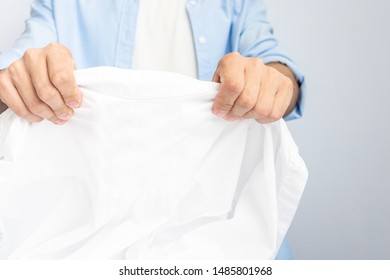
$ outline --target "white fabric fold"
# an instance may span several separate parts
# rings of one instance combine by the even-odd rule
[[[152,71],[139,71],[102,67],[76,71],[76,77],[83,94],[83,103],[69,122],[62,126],[56,126],[46,121],[31,124],[21,119],[9,110],[0,115],[0,258],[9,259],[273,259],[294,216],[307,179],[307,170],[283,119],[267,126],[250,120],[228,122],[213,115],[211,109],[219,84],[201,81],[175,73]]]

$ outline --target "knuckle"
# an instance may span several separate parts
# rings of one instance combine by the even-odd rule
[[[28,118],[30,115],[30,114],[26,112],[28,111],[18,108],[13,108],[14,113],[20,117],[24,119]]]
[[[255,101],[251,98],[248,96],[242,96],[237,102],[240,107],[247,109],[252,109],[254,107],[255,103]]]
[[[226,56],[222,57],[222,58],[219,62],[218,64],[219,68],[224,68],[226,66],[228,58]]]
[[[46,119],[50,121],[52,122],[56,122],[60,120],[54,115],[51,116]]]
[[[68,118],[72,116],[73,116],[73,110],[69,110],[69,108],[65,106],[61,106],[61,107],[54,109],[54,111],[55,115],[61,117],[59,118],[66,116],[64,117],[68,116]]]
[[[63,105],[64,106],[61,106],[57,108],[54,109],[54,113],[59,114],[64,114],[62,113],[69,114],[73,112],[70,110],[69,109],[67,106]]]
[[[61,48],[61,44],[60,44],[56,42],[53,42],[49,43],[46,47],[47,49],[52,50],[59,50],[57,49]]]
[[[23,108],[19,107],[15,107],[17,108],[12,108],[12,109],[16,115],[17,115],[23,119],[30,120],[34,119],[33,118],[33,115],[27,110]]]
[[[228,112],[232,109],[233,105],[229,104],[222,104],[220,108],[222,111],[227,112]]]
[[[37,115],[42,115],[42,113],[44,113],[46,109],[46,107],[43,102],[42,102],[38,100],[34,100],[29,103],[29,106],[28,106],[31,112]]]
[[[70,72],[71,71],[65,70],[58,72],[50,76],[50,79],[51,81],[56,87],[61,86],[71,81],[72,76]]]
[[[240,53],[236,51],[234,52],[232,52],[226,55],[227,57],[231,58],[236,59],[240,57],[241,57]]]
[[[223,56],[219,63],[219,65],[223,67],[230,63],[231,60],[236,60],[240,58],[241,56],[239,52],[233,52],[229,53]]]
[[[39,85],[41,86],[37,86],[37,94],[40,99],[46,103],[52,100],[54,96],[54,93],[52,87],[49,85]]]
[[[272,121],[276,121],[282,118],[283,114],[278,111],[276,111],[272,112],[269,116],[269,117]]]
[[[61,44],[56,42],[51,42],[45,48],[48,53],[52,53],[56,54],[65,52],[70,55],[70,52],[68,48]]]
[[[257,69],[260,69],[264,67],[264,63],[262,59],[258,58],[253,58],[250,60],[253,67]]]
[[[219,109],[218,110],[226,112],[230,111],[230,110],[233,106],[233,104],[231,104],[224,100],[222,100],[219,98],[218,97],[215,101],[215,107]]]
[[[23,56],[23,59],[29,62],[35,61],[38,54],[37,49],[29,48],[31,49],[26,50]]]
[[[243,90],[244,86],[241,82],[237,81],[228,81],[230,82],[226,82],[226,88],[229,92],[236,93],[241,93]]]
[[[257,106],[254,111],[255,111],[255,113],[258,119],[259,118],[266,118],[270,115],[271,111],[271,109],[265,106]]]
[[[20,62],[16,61],[14,62],[8,67],[8,71],[11,77],[13,77],[17,76],[19,72],[18,67],[19,69],[19,63]]]

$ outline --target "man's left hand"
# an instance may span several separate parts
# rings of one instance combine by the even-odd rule
[[[261,59],[244,57],[237,52],[233,52],[224,56],[220,61],[212,81],[221,83],[218,93],[213,106],[213,113],[228,120],[249,119],[254,119],[260,123],[270,123],[278,120],[291,111],[295,106],[297,98],[297,83],[290,77],[294,77],[291,71],[285,66],[281,64],[279,65],[286,68],[279,72],[279,68],[265,65]],[[290,72],[292,76],[285,75],[286,69]]]

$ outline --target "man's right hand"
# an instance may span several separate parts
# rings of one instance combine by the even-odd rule
[[[60,125],[66,123],[74,114],[73,109],[78,108],[82,101],[82,97],[76,83],[74,75],[75,63],[69,50],[63,45],[56,43],[52,43],[44,48],[27,50],[22,58],[14,62],[6,69],[0,72],[0,99],[5,104],[20,117],[32,122],[37,122],[46,119],[56,124]]]

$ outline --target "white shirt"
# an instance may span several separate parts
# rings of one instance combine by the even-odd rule
[[[228,122],[212,114],[211,110],[217,91],[217,84],[193,79],[179,74],[153,71],[137,71],[109,68],[77,70],[76,77],[84,97],[83,105],[75,111],[74,117],[64,126],[56,126],[47,121],[30,123],[18,117],[10,110],[0,115],[0,258],[27,259],[222,259],[273,259],[294,216],[307,179],[307,169],[283,120],[267,125],[261,125],[253,120]]]
[[[139,3],[139,11],[137,19],[137,24],[135,44],[133,69],[154,70],[158,70],[169,71],[179,73],[196,78],[197,76],[197,69],[196,58],[191,27],[185,6],[185,0],[141,0]]]

